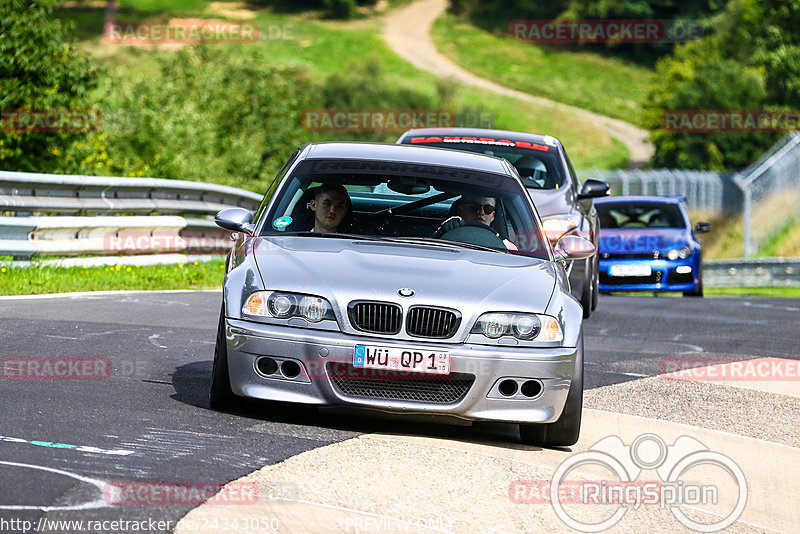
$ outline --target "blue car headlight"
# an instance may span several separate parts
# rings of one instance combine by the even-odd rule
[[[667,258],[670,260],[685,259],[691,256],[692,252],[692,248],[688,245],[685,246],[678,249],[674,249],[670,250],[667,254]]]

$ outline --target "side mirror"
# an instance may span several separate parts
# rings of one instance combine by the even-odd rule
[[[237,232],[241,232],[252,235],[255,228],[252,223],[253,213],[243,208],[229,208],[219,211],[215,217],[215,223],[223,229],[229,230]]]
[[[590,257],[596,253],[596,247],[589,241],[576,235],[567,235],[558,240],[554,248],[557,259],[574,260],[584,259]]]
[[[712,228],[712,223],[703,221],[701,222],[697,222],[694,227],[696,231],[700,233],[704,233],[709,232]]]
[[[584,183],[579,193],[578,198],[581,199],[594,198],[608,196],[610,189],[610,185],[605,181],[594,179],[587,179]]]

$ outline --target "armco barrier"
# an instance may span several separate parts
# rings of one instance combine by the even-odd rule
[[[703,275],[704,285],[708,287],[754,287],[777,286],[791,286],[800,287],[800,258],[738,258],[736,259],[715,260],[703,262]]]
[[[144,253],[157,254],[183,252],[195,254],[220,254],[230,247],[229,233],[217,227],[210,218],[221,209],[239,206],[255,212],[261,201],[262,195],[236,188],[200,182],[147,178],[128,178],[38,174],[0,171],[0,212],[12,212],[18,216],[0,216],[0,256],[12,256],[17,259],[45,256],[110,255]],[[34,213],[47,215],[29,216]]]
[[[0,255],[9,255],[19,258],[39,256],[113,255],[139,253],[166,253],[185,252],[199,254],[223,254],[230,246],[229,233],[216,226],[212,220],[200,218],[187,218],[175,216],[92,216],[82,217],[58,216],[54,217],[0,217]]]
[[[254,211],[259,205],[263,195],[232,187],[200,182],[150,178],[105,177],[43,174],[0,171],[0,211],[20,212],[24,213],[39,212],[57,214],[106,214],[125,213],[198,214],[209,215],[226,208],[238,206]]]

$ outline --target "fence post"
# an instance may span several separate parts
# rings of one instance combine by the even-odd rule
[[[744,195],[743,218],[743,257],[750,257],[754,255],[752,244],[751,226],[752,206],[751,190],[745,187],[743,191]]]

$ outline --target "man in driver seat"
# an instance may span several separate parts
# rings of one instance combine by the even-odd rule
[[[468,221],[482,223],[488,226],[494,221],[495,213],[496,199],[492,197],[478,197],[465,195],[454,202],[452,214],[454,212],[456,217],[460,217],[463,221]],[[502,240],[508,250],[518,250],[515,244],[506,239]],[[452,226],[454,227],[458,225],[458,221],[453,221]],[[447,225],[450,219],[443,224]]]
[[[489,225],[494,221],[496,200],[490,197],[475,197],[464,195],[453,203],[455,214],[466,221],[478,222]]]

